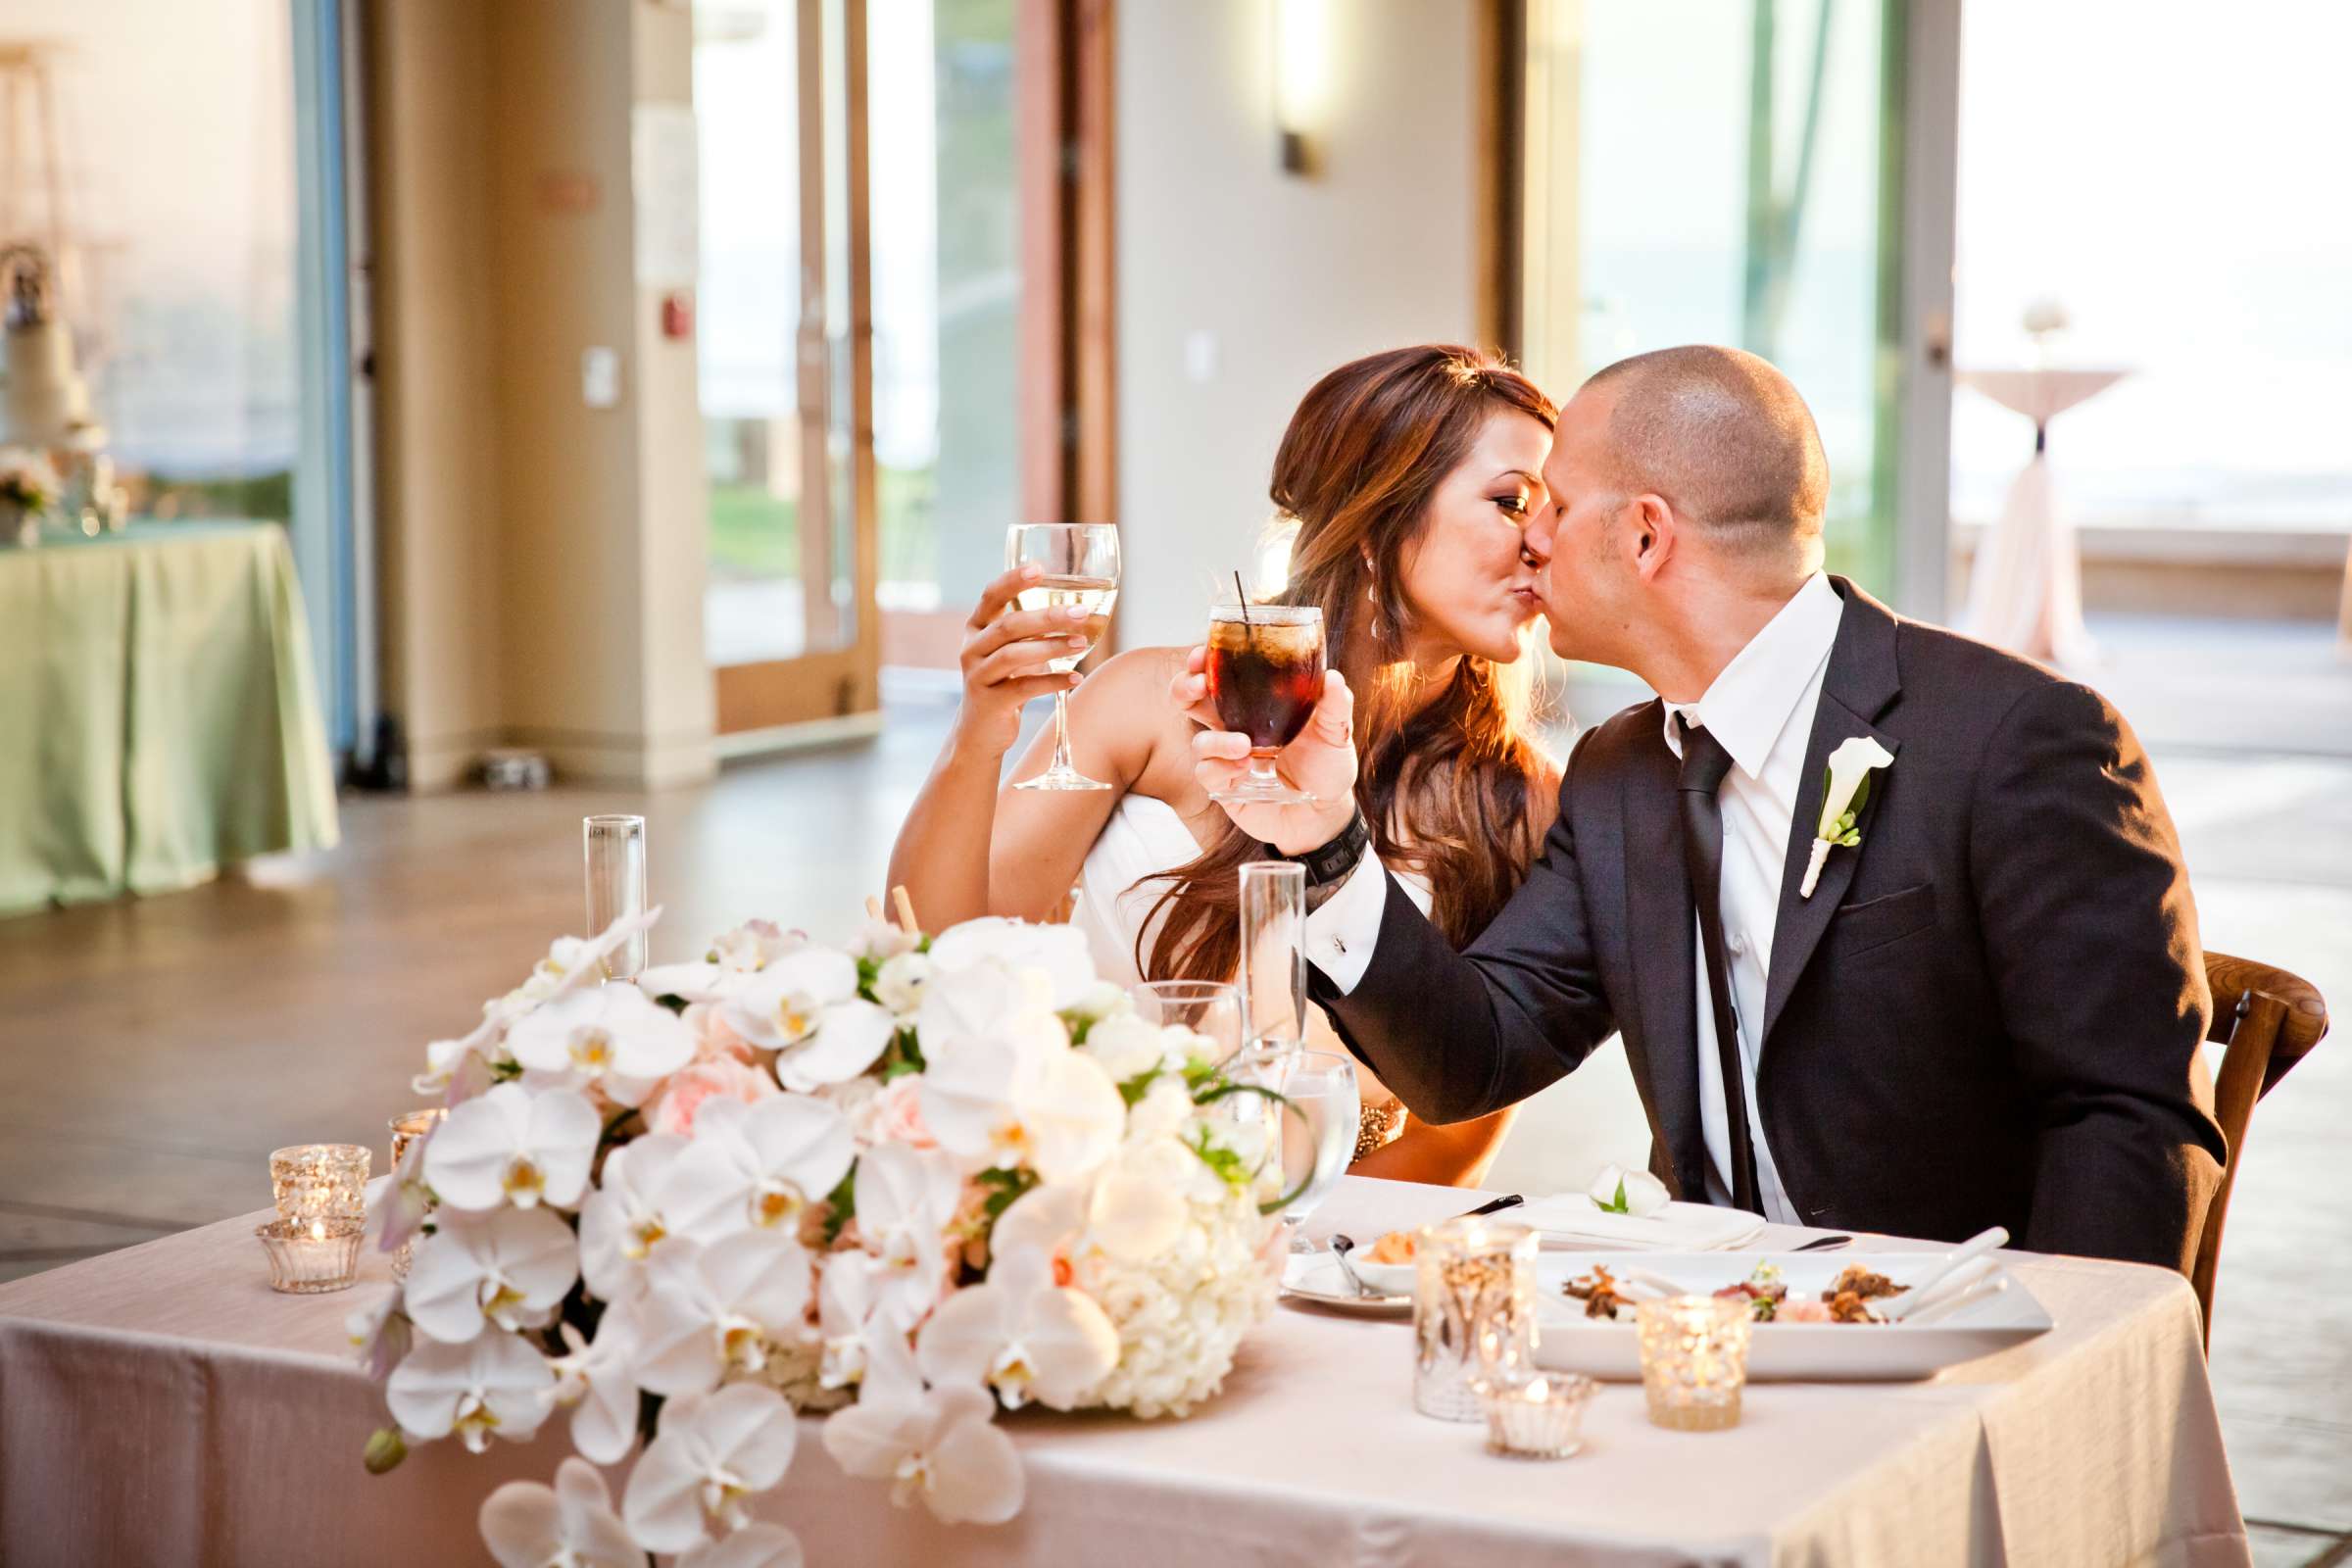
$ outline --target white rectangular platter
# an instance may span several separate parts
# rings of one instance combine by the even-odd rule
[[[1539,1365],[1607,1380],[1639,1380],[1642,1371],[1635,1324],[1587,1318],[1583,1301],[1564,1295],[1563,1284],[1598,1263],[1613,1269],[1631,1264],[1703,1296],[1747,1278],[1760,1261],[1776,1263],[1792,1296],[1817,1297],[1848,1264],[1859,1263],[1903,1285],[1923,1276],[1942,1255],[1936,1252],[1756,1253],[1748,1252],[1644,1253],[1545,1251],[1539,1257]],[[2047,1311],[2012,1272],[2008,1288],[1927,1324],[1756,1323],[1747,1359],[1750,1381],[1906,1381],[1928,1378],[1942,1368],[1986,1355],[2039,1336],[2053,1327]]]

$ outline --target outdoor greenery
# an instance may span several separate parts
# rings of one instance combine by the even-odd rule
[[[715,575],[742,577],[793,576],[801,567],[798,498],[774,496],[760,484],[712,483],[710,494],[710,564]],[[927,580],[934,572],[933,500],[935,476],[932,468],[908,469],[881,467],[878,474],[882,557],[879,576],[888,581]]]

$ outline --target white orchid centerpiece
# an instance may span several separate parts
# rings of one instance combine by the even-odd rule
[[[574,1449],[550,1485],[509,1483],[483,1504],[482,1538],[499,1563],[602,1562],[662,1552],[683,1564],[798,1565],[799,1543],[754,1507],[797,1460],[799,1415],[827,1411],[820,1446],[841,1469],[951,1523],[997,1524],[1017,1514],[1025,1489],[1017,1449],[994,1421],[998,1409],[1109,1407],[1178,1417],[1216,1393],[1245,1335],[1271,1309],[1279,1261],[1279,1172],[1267,1172],[1262,1117],[1234,1115],[1206,1040],[1138,1018],[1119,990],[1098,980],[1076,931],[988,918],[929,938],[874,921],[842,950],[756,921],[629,983],[602,983],[607,958],[659,910],[587,940],[565,938],[466,1035],[429,1045],[417,1089],[443,1096],[450,1110],[385,1186],[371,1223],[386,1251],[416,1238],[407,1282],[352,1315],[352,1342],[385,1389],[393,1425],[368,1443],[368,1468],[390,1469],[413,1442],[526,1440],[564,1413]],[[596,1467],[627,1467],[615,1496]]]

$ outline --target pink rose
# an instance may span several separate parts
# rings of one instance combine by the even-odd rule
[[[692,1136],[695,1113],[704,1101],[714,1097],[752,1103],[781,1092],[774,1080],[762,1071],[723,1055],[715,1060],[694,1062],[672,1075],[660,1095],[644,1108],[644,1118],[650,1132]]]
[[[754,1048],[728,1024],[718,1008],[706,1004],[695,1004],[687,1008],[682,1018],[693,1031],[696,1042],[695,1062],[708,1063],[728,1060],[750,1065],[754,1060]]]
[[[936,1142],[923,1121],[920,1106],[920,1077],[906,1073],[885,1087],[873,1106],[868,1124],[868,1141],[874,1143],[902,1143],[919,1149],[935,1148]]]

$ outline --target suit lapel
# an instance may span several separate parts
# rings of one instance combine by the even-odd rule
[[[1655,704],[1645,710],[1646,730],[1623,781],[1627,914],[1646,1085],[1685,1198],[1703,1200],[1703,1148],[1698,1105],[1695,1018],[1695,921],[1685,871],[1676,788],[1679,765],[1664,740],[1662,710]]]
[[[1799,890],[1821,813],[1828,755],[1847,739],[1865,735],[1898,756],[1899,741],[1876,725],[1900,692],[1893,614],[1844,579],[1831,579],[1846,603],[1812,724],[1790,829],[1774,930],[1765,1011],[1760,1038],[1768,1045],[1772,1032],[1852,881],[1860,857],[1868,851],[1887,781],[1886,773],[1874,776],[1870,797],[1857,820],[1860,846],[1831,849],[1811,898],[1800,898]]]

